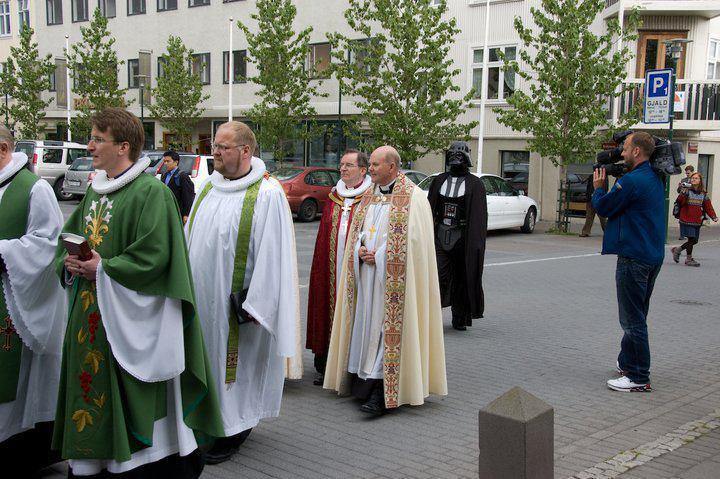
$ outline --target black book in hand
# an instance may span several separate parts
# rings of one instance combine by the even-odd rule
[[[242,310],[242,305],[246,298],[248,293],[248,289],[245,289],[239,292],[234,292],[230,294],[230,300],[231,312],[239,324],[247,323],[253,321],[253,319],[243,308]]]

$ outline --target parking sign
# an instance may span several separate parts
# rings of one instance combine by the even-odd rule
[[[671,102],[673,101],[671,89],[672,73],[673,69],[662,69],[660,70],[647,70],[645,78],[644,113],[643,118],[643,122],[648,124],[659,123],[666,123],[670,121]]]

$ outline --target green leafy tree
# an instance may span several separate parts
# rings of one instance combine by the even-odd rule
[[[108,107],[123,107],[129,104],[125,99],[126,89],[119,88],[118,75],[118,68],[125,63],[119,60],[113,47],[115,40],[108,29],[108,20],[102,14],[99,8],[95,8],[90,26],[80,28],[82,37],[81,41],[72,45],[70,51],[66,53],[74,82],[73,92],[82,98],[78,105],[79,114],[71,123],[71,130],[74,138],[88,138],[91,126],[90,118],[95,112],[100,111]]]
[[[13,65],[7,60],[2,62],[0,76],[0,99],[0,121],[2,121],[9,130],[13,131],[16,125],[15,117],[10,114],[11,100],[14,93],[13,84],[13,80],[15,75]]]
[[[321,81],[313,81],[315,67],[305,68],[309,51],[311,26],[295,34],[293,24],[297,11],[291,0],[256,0],[257,11],[250,16],[258,25],[257,34],[252,33],[248,26],[242,22],[238,22],[238,26],[245,34],[248,45],[248,61],[256,65],[257,75],[248,77],[249,81],[256,84],[260,87],[257,93],[259,100],[246,114],[257,126],[257,139],[263,150],[273,151],[275,161],[281,163],[286,154],[286,147],[293,140],[299,138],[305,139],[314,134],[315,128],[301,129],[297,126],[304,120],[311,119],[316,115],[316,110],[310,105],[311,98],[327,96],[318,91]]]
[[[37,139],[41,130],[40,123],[45,116],[45,109],[52,101],[41,99],[41,93],[50,88],[50,76],[55,68],[50,54],[43,58],[39,55],[38,44],[32,41],[34,31],[26,23],[22,28],[20,34],[20,43],[18,47],[11,47],[10,56],[7,60],[0,81],[10,96],[14,98],[13,104],[9,105],[8,112],[13,120],[13,129],[16,123],[20,124],[19,130],[20,138]]]
[[[508,99],[509,108],[495,108],[499,122],[516,130],[530,133],[529,148],[552,161],[560,170],[561,179],[565,178],[567,164],[588,162],[594,157],[607,133],[615,127],[607,114],[607,102],[633,87],[624,83],[626,66],[633,56],[629,47],[615,48],[619,37],[624,43],[635,38],[640,14],[633,10],[622,31],[616,19],[608,20],[603,34],[597,35],[591,31],[591,25],[605,8],[604,0],[543,0],[540,8],[531,7],[531,15],[535,27],[526,25],[516,16],[514,24],[524,46],[520,51],[523,66],[516,60],[504,59],[504,68],[512,70],[528,83],[529,91],[517,90]],[[621,126],[637,121],[637,110],[633,108],[619,120]]]
[[[192,72],[189,66],[192,61],[193,51],[187,48],[180,38],[171,35],[168,39],[167,46],[167,54],[163,56],[163,74],[157,78],[157,87],[151,90],[155,102],[149,106],[150,113],[156,117],[164,128],[174,133],[175,137],[174,146],[184,148],[191,144],[192,132],[205,110],[200,105],[210,97],[202,92],[202,82],[198,74]]]
[[[465,138],[478,122],[463,124],[456,121],[467,107],[472,96],[472,91],[464,97],[456,93],[461,89],[452,81],[461,71],[454,68],[449,51],[458,32],[455,19],[443,19],[447,3],[443,0],[435,7],[430,0],[400,2],[393,0],[350,0],[345,16],[349,26],[364,39],[359,40],[340,34],[328,35],[332,44],[338,78],[344,92],[358,99],[354,102],[361,112],[361,124],[367,124],[375,144],[390,144],[397,148],[404,162],[411,164],[428,153],[443,150],[453,140]]]

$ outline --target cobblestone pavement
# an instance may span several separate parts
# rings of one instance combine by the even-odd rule
[[[305,376],[301,381],[286,382],[281,417],[261,422],[231,462],[205,468],[202,478],[445,478],[477,477],[477,411],[517,384],[555,407],[555,477],[614,477],[586,472],[621,453],[658,441],[684,425],[710,416],[720,409],[720,365],[718,348],[720,313],[720,227],[704,228],[695,256],[703,267],[691,268],[673,263],[669,253],[658,279],[650,311],[653,393],[632,394],[609,391],[604,382],[613,376],[621,334],[617,318],[614,281],[615,257],[599,256],[601,240],[597,223],[596,237],[584,238],[542,234],[543,224],[532,236],[513,231],[493,232],[488,237],[485,275],[486,315],[465,333],[451,329],[449,308],[444,313],[449,396],[431,398],[421,407],[403,407],[379,419],[369,419],[358,411],[359,403],[313,386],[312,355],[304,354]],[[702,432],[694,442],[682,445],[624,472],[619,478],[717,478],[720,428]],[[318,222],[296,225],[302,309],[304,319],[309,271]]]

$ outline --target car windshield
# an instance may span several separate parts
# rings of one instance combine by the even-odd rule
[[[297,177],[304,170],[297,168],[281,168],[276,171],[272,174],[279,180],[282,181],[291,179]]]
[[[32,159],[34,152],[35,144],[30,142],[18,142],[15,146],[15,151],[17,152],[21,152],[25,153],[28,157],[28,158]]]
[[[433,180],[437,175],[430,175],[432,176],[428,176],[421,181],[418,185],[421,189],[425,191],[429,190],[429,187]]]
[[[79,171],[91,171],[95,168],[92,167],[92,158],[81,157],[76,159],[68,170]]]

